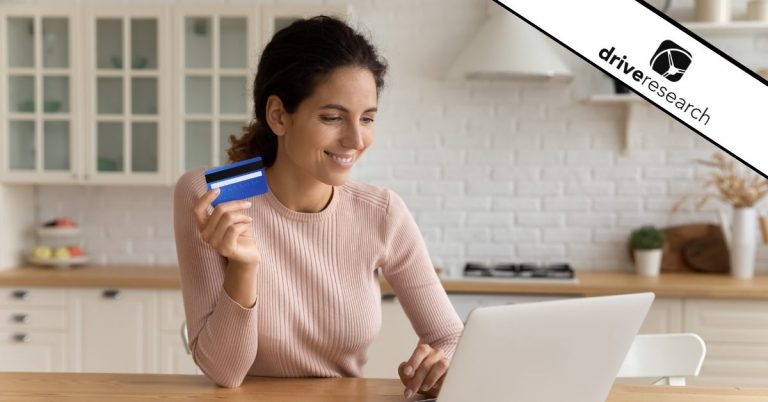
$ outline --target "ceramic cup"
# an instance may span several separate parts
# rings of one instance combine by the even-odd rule
[[[768,21],[768,1],[764,0],[750,0],[747,6],[747,19],[755,21]]]
[[[696,0],[695,5],[695,16],[697,21],[704,22],[726,23],[731,21],[731,0]]]

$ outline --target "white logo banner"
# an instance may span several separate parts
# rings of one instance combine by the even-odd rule
[[[621,81],[639,95],[765,176],[768,171],[768,85],[763,79],[707,42],[686,31],[683,27],[651,6],[639,0],[493,0],[603,71]]]

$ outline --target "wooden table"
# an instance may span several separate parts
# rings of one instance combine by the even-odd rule
[[[296,379],[248,377],[242,387],[230,389],[217,387],[204,376],[186,375],[136,374],[47,373],[0,373],[0,401],[71,401],[83,402],[167,400],[220,401],[299,402],[400,402],[421,399],[420,394],[407,400],[401,395],[404,389],[399,380],[350,378],[332,379]],[[606,402],[764,402],[768,401],[768,389],[709,388],[615,385]]]

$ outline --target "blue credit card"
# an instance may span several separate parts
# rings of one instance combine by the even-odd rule
[[[220,193],[217,197],[211,204],[214,207],[221,203],[236,200],[240,200],[263,194],[269,191],[267,183],[264,174],[264,169],[261,156],[214,168],[205,171],[205,177],[209,190],[216,188],[220,188]]]

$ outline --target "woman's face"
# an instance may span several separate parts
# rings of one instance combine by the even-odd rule
[[[341,185],[345,183],[351,168],[373,142],[374,136],[374,121],[377,109],[377,89],[373,75],[368,69],[357,67],[346,67],[337,69],[317,85],[312,95],[301,102],[294,113],[285,115],[284,133],[278,133],[282,140],[278,147],[280,154],[277,158],[288,158],[283,161],[302,171],[306,175],[329,185]]]

